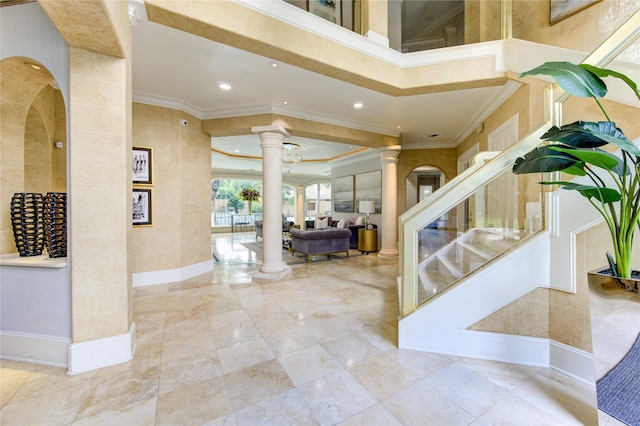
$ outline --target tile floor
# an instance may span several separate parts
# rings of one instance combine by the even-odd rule
[[[551,370],[402,350],[396,347],[397,321],[396,262],[363,255],[290,266],[293,274],[281,281],[251,281],[251,273],[258,269],[259,259],[240,243],[255,240],[254,234],[214,235],[212,242],[218,258],[212,273],[182,282],[136,289],[133,303],[138,343],[136,355],[132,362],[68,377],[65,369],[3,360],[0,365],[1,399],[0,424],[5,425],[335,425],[594,425],[598,423],[594,388]],[[615,422],[600,415],[602,424]]]

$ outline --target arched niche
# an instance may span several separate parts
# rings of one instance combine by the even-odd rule
[[[414,168],[408,175],[406,179],[406,210],[408,210],[429,195],[441,187],[445,182],[445,176],[441,170],[435,167],[425,165]]]
[[[9,207],[13,193],[22,192],[66,192],[67,185],[66,170],[66,110],[62,95],[54,78],[44,65],[32,59],[24,57],[10,57],[0,61],[1,90],[0,145],[3,154],[0,175],[3,184],[0,193],[0,227],[2,235],[1,254],[12,253],[16,251],[12,233]]]

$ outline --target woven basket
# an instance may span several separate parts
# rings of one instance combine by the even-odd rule
[[[37,256],[42,254],[44,247],[44,234],[42,217],[43,215],[43,198],[42,194],[34,193],[15,193],[12,198],[11,203],[11,220],[15,242],[19,255],[23,257],[30,256]]]
[[[48,192],[44,198],[44,209],[43,220],[45,244],[50,258],[58,258],[67,256],[67,232],[66,213],[67,209],[66,198],[66,193],[58,192]]]

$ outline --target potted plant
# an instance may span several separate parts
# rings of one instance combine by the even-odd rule
[[[241,192],[240,191],[240,196],[243,200],[248,202],[248,211],[250,215],[252,212],[252,202],[254,201],[258,201],[260,196],[260,194],[258,190],[253,188],[243,188]]]
[[[585,64],[578,65],[567,62],[550,62],[519,75],[549,75],[570,95],[593,98],[604,115],[606,121],[592,122],[579,121],[559,127],[553,126],[540,138],[546,142],[515,161],[513,168],[514,174],[561,172],[576,176],[585,176],[590,182],[586,184],[559,180],[540,182],[545,185],[561,185],[564,189],[579,191],[603,217],[610,231],[615,255],[606,252],[611,276],[620,278],[627,290],[640,291],[636,280],[632,280],[631,259],[634,233],[640,217],[640,151],[611,120],[600,101],[608,92],[602,77],[614,77],[624,81],[640,100],[640,93],[635,83],[623,74]],[[621,151],[617,156],[600,148],[609,144],[615,145]],[[610,179],[602,177],[607,175]]]

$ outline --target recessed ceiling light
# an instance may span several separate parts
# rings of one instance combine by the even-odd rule
[[[235,153],[239,153],[241,151],[237,149],[234,150]]]
[[[270,65],[274,68],[278,67],[278,64],[277,63],[273,63]]]
[[[230,90],[232,86],[227,83],[220,83],[219,86],[220,89],[225,90]]]
[[[286,105],[288,104],[288,101],[283,101],[283,104]]]
[[[363,108],[363,104],[360,102],[356,102],[358,103],[354,103],[353,107],[357,109],[359,109]]]

